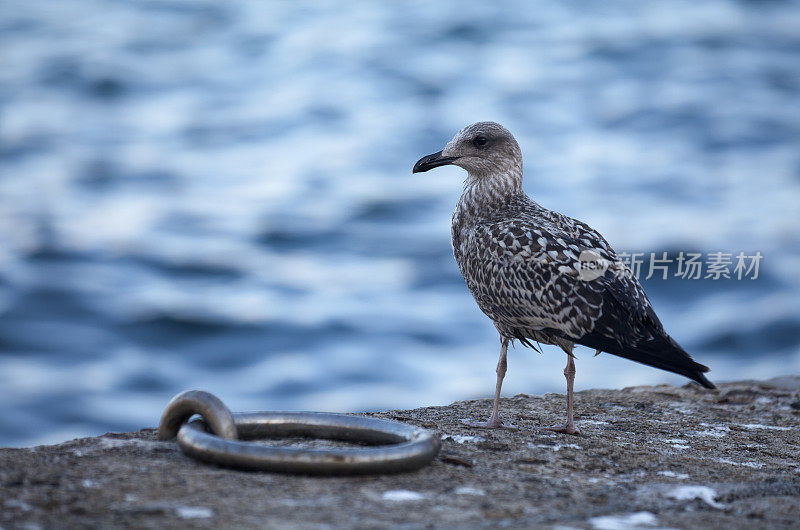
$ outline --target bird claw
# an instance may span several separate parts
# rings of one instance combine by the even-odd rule
[[[537,427],[540,429],[565,434],[576,435],[580,435],[580,431],[574,424],[566,423],[562,425],[558,425],[547,427]]]
[[[465,420],[461,420],[465,425],[476,428],[491,429],[497,429],[518,430],[517,426],[513,424],[506,424],[499,420],[494,420],[496,421],[489,420],[482,422],[477,422]]]

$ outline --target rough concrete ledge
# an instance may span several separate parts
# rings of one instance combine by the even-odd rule
[[[576,396],[577,423],[584,433],[573,436],[530,430],[535,425],[550,425],[563,419],[564,397],[554,394],[539,396],[520,395],[503,400],[503,417],[519,425],[520,431],[484,431],[463,425],[461,418],[483,419],[489,408],[489,400],[458,402],[448,406],[375,414],[436,429],[444,437],[441,457],[426,469],[409,474],[338,478],[321,478],[235,471],[201,464],[184,456],[173,442],[158,442],[152,429],[24,449],[0,449],[0,526],[4,528],[126,527],[371,528],[397,525],[406,528],[437,527],[541,527],[606,528],[658,527],[693,528],[797,527],[800,515],[800,376],[767,381],[723,384],[718,391],[704,391],[691,384],[681,388],[665,386],[583,391]]]

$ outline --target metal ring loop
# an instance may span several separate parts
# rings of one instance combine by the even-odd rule
[[[241,440],[224,439],[207,432],[205,422],[197,420],[181,426],[177,435],[179,445],[185,454],[202,461],[240,469],[322,475],[363,474],[413,471],[426,465],[436,457],[441,447],[441,440],[437,433],[411,425],[383,419],[328,413],[306,412],[254,412],[233,414],[234,427]],[[375,447],[357,447],[314,449],[269,446],[245,441],[264,437],[310,437],[361,443]]]
[[[238,438],[237,430],[232,413],[219,398],[208,392],[196,390],[189,390],[181,393],[172,398],[165,409],[158,427],[158,440],[170,440],[177,436],[182,425],[186,423],[193,415],[200,414],[209,424],[212,432],[223,438],[234,440]]]

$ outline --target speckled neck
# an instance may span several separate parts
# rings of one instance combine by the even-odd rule
[[[505,203],[512,197],[523,193],[522,186],[522,169],[520,165],[516,167],[508,168],[504,171],[490,176],[475,176],[470,174],[465,182],[462,194],[457,208],[468,215],[476,216],[483,215]]]

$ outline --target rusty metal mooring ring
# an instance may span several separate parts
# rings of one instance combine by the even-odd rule
[[[175,396],[167,406],[162,416],[158,432],[159,439],[166,440],[176,437],[183,453],[202,461],[241,469],[324,475],[391,473],[416,470],[426,465],[435,458],[441,447],[440,438],[435,432],[390,420],[330,413],[304,412],[269,412],[231,413],[217,397],[204,391],[188,391]],[[354,442],[375,447],[357,447],[314,449],[269,446],[245,441],[265,437],[309,437]],[[185,423],[194,414],[200,414],[205,421],[197,420]]]

